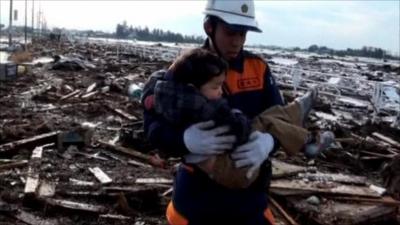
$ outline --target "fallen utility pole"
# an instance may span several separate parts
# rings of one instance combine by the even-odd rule
[[[27,51],[27,0],[25,0],[25,25],[24,29],[25,37],[24,36],[25,40],[25,51]]]
[[[9,25],[8,29],[9,35],[9,47],[11,47],[12,43],[12,18],[13,4],[13,0],[10,0],[10,4],[9,19]]]

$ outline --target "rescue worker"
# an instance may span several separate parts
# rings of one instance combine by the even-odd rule
[[[250,134],[248,142],[235,148],[231,156],[237,168],[260,168],[259,176],[249,187],[241,189],[230,189],[216,183],[197,167],[196,163],[212,155],[222,154],[227,149],[232,149],[236,140],[235,136],[226,134],[229,130],[227,126],[216,127],[213,121],[202,122],[186,127],[177,127],[150,111],[144,110],[144,128],[149,140],[158,148],[173,156],[179,156],[183,158],[183,162],[179,167],[176,174],[172,199],[167,208],[167,220],[172,225],[207,225],[218,224],[241,225],[261,225],[274,224],[274,219],[268,207],[267,192],[271,175],[270,153],[276,149],[278,144],[271,134],[255,131]],[[248,31],[261,32],[255,19],[254,1],[250,0],[237,0],[233,1],[219,0],[209,0],[205,8],[204,30],[208,37],[203,47],[216,53],[230,63],[224,86],[224,96],[232,108],[237,108],[251,119],[263,111],[275,105],[282,105],[283,101],[267,64],[263,59],[243,49]],[[156,79],[170,79],[170,73],[159,72],[154,74],[144,89],[142,100],[154,91],[147,88]]]

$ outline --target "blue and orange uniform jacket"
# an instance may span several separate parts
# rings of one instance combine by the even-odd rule
[[[271,174],[271,166],[268,159],[261,168],[259,177],[249,188],[236,190],[226,188],[217,184],[193,165],[183,164],[178,170],[175,178],[172,202],[169,206],[167,214],[171,212],[178,215],[167,215],[169,220],[176,220],[175,224],[187,224],[191,225],[198,224],[251,224],[255,225],[268,224],[264,221],[267,205],[267,191]],[[229,68],[224,86],[224,96],[232,108],[236,108],[240,110],[251,119],[270,107],[276,105],[282,105],[283,101],[274,79],[266,62],[259,57],[243,50],[236,59],[229,62]],[[189,153],[183,142],[183,132],[188,127],[178,127],[165,121],[153,112],[144,110],[144,128],[149,140],[153,145],[171,156],[182,156]],[[171,79],[167,72],[164,79]]]

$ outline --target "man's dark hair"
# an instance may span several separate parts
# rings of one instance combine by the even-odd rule
[[[170,70],[173,74],[173,79],[178,82],[192,84],[196,87],[199,88],[213,78],[218,76],[222,73],[225,74],[228,67],[228,64],[221,58],[208,50],[200,48],[196,48],[188,51],[183,54],[175,60],[175,62],[171,65]]]

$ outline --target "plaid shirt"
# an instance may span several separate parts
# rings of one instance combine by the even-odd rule
[[[190,85],[179,83],[169,80],[158,80],[154,86],[154,109],[157,114],[161,115],[165,120],[174,125],[182,126],[186,127],[194,123],[211,120],[215,121],[217,126],[222,125],[229,125],[231,129],[231,133],[237,137],[237,144],[245,143],[251,131],[251,126],[248,118],[237,110],[232,110],[225,99],[213,100],[209,100],[200,93],[196,87]]]

